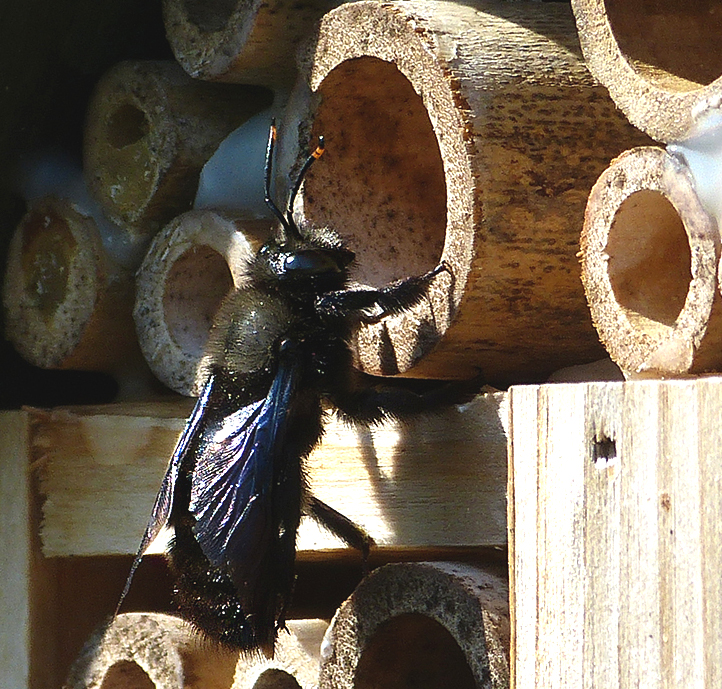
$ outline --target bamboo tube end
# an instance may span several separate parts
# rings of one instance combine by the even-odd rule
[[[84,169],[90,190],[112,220],[140,234],[151,234],[179,213],[191,208],[201,170],[224,137],[250,117],[270,104],[273,95],[267,89],[210,84],[194,81],[176,63],[169,61],[124,61],[112,68],[98,82],[87,111],[84,141]]]
[[[413,23],[395,7],[362,2],[342,6],[323,17],[308,79],[317,106],[313,115],[313,135],[324,135],[327,141],[325,159],[311,169],[304,185],[302,202],[305,218],[315,225],[330,226],[349,239],[358,261],[353,277],[361,283],[376,288],[411,275],[423,274],[444,260],[452,267],[453,277],[444,272],[435,279],[421,303],[406,312],[360,328],[354,344],[359,367],[369,373],[387,376],[411,371],[417,376],[461,378],[475,375],[474,365],[445,364],[443,359],[429,364],[428,356],[449,327],[464,287],[470,267],[473,240],[471,195],[447,188],[447,179],[470,181],[470,171],[465,166],[464,126],[454,106],[452,94],[440,64],[432,57],[425,41],[414,32]]]
[[[211,211],[190,211],[173,220],[155,237],[137,274],[134,316],[141,349],[152,371],[165,385],[184,395],[198,396],[204,381],[197,379],[197,370],[216,311],[227,294],[244,282],[246,264],[261,244],[271,222],[267,220],[262,221],[233,219]]]
[[[90,638],[75,661],[64,686],[68,689],[90,689],[96,687],[132,686],[153,689],[182,689],[186,687],[219,687],[230,686],[238,654],[218,648],[209,648],[208,644],[194,632],[186,622],[177,617],[154,613],[126,613],[120,615]]]
[[[303,213],[312,224],[329,225],[347,237],[358,258],[358,280],[374,287],[430,269],[444,260],[454,273],[439,275],[420,304],[402,313],[360,327],[353,343],[360,369],[372,374],[461,379],[481,374],[494,386],[544,379],[559,367],[594,361],[604,355],[589,317],[575,256],[588,189],[623,143],[648,141],[625,121],[587,71],[574,45],[576,33],[570,9],[555,3],[501,3],[490,9],[478,6],[400,2],[377,3],[362,0],[340,6],[323,17],[316,41],[304,59],[305,78],[310,92],[307,120],[299,126],[304,148],[312,133],[327,137],[326,156],[309,173],[302,194]]]
[[[190,76],[205,80],[238,83],[283,86],[291,84],[296,75],[295,52],[299,43],[312,29],[313,25],[325,11],[339,3],[334,0],[316,0],[312,3],[301,4],[290,0],[279,0],[270,5],[259,0],[244,2],[237,0],[220,3],[201,3],[188,0],[164,0],[163,8],[166,33],[176,58]]]
[[[124,62],[117,65],[105,74],[98,83],[87,112],[84,140],[84,167],[89,188],[114,222],[135,226],[142,221],[164,175],[171,166],[177,147],[160,81],[167,79],[177,80],[183,73],[179,66],[169,63],[150,63]],[[193,198],[189,189],[187,203]]]
[[[685,167],[663,149],[643,147],[627,152],[615,160],[600,177],[590,194],[581,241],[582,276],[592,316],[602,341],[613,359],[627,376],[654,375],[678,375],[718,369],[722,362],[722,343],[717,313],[720,306],[715,277],[720,245],[715,223],[702,207],[694,191],[694,182]]]
[[[163,5],[164,22],[168,39],[178,62],[189,75],[198,79],[232,81],[233,64],[251,32],[260,2],[201,3],[184,0],[164,0]]]
[[[123,323],[130,324],[122,318],[123,304],[128,308],[131,300],[129,282],[117,278],[111,283],[98,232],[94,220],[76,210],[71,202],[53,197],[46,197],[35,202],[19,224],[10,245],[3,294],[6,317],[6,336],[25,359],[32,364],[44,368],[74,368],[86,370],[107,370],[111,362],[123,356],[129,336],[120,334]],[[96,340],[115,332],[119,337],[113,352]]]
[[[709,107],[718,107],[722,96],[722,11],[713,3],[690,3],[676,8],[666,0],[629,1],[572,0],[582,48],[590,70],[597,79],[607,87],[614,101],[634,125],[658,141],[667,142],[685,139],[691,134],[698,114]]]
[[[237,664],[232,689],[283,689],[287,688],[300,689],[316,689],[318,681],[320,648],[328,625],[326,620],[316,619],[288,620],[286,630],[279,633],[276,642],[273,659],[261,659],[241,656]]]
[[[337,612],[327,632],[321,654],[320,689],[360,689],[379,686],[414,686],[414,677],[422,677],[434,686],[453,686],[462,689],[488,685],[499,689],[509,686],[509,656],[510,630],[507,583],[499,578],[474,567],[452,563],[410,563],[388,565],[377,570],[364,580]]]

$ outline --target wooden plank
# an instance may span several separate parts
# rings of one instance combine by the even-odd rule
[[[26,445],[26,415],[21,412],[1,412],[0,418],[0,503],[3,512],[0,521],[0,547],[2,551],[2,585],[0,589],[0,622],[2,629],[0,636],[0,663],[4,684],[9,687],[28,687],[30,672],[30,605],[28,584],[30,577],[30,522],[28,492],[28,469]]]
[[[29,444],[29,414],[24,411],[2,411],[0,415],[0,545],[2,549],[2,584],[0,588],[0,666],[2,670],[3,686],[36,689],[59,686],[62,681],[59,659],[59,637],[56,626],[58,616],[57,571],[54,563],[43,556],[38,536],[39,514],[40,507],[34,490],[35,478]]]
[[[310,490],[368,530],[380,547],[393,549],[470,546],[502,546],[506,544],[506,436],[502,425],[507,415],[504,393],[482,395],[468,405],[421,417],[406,424],[387,422],[370,431],[353,429],[334,419],[329,422],[324,439],[307,461]],[[31,448],[41,459],[41,490],[44,496],[43,551],[48,556],[127,554],[135,552],[175,441],[185,422],[185,414],[177,408],[111,406],[102,408],[32,412]],[[303,520],[299,537],[299,549],[302,553],[342,548],[341,543],[310,520]]]
[[[545,386],[511,389],[510,452],[511,548],[514,669],[517,689],[670,687],[720,687],[719,659],[722,655],[722,583],[722,539],[720,535],[722,472],[722,440],[718,421],[722,404],[722,380],[709,379]],[[535,540],[534,557],[520,549]]]
[[[536,493],[538,469],[537,442],[538,390],[536,386],[512,387],[509,394],[510,417],[509,432],[509,450],[514,452],[514,464],[510,466],[508,489],[508,504],[510,597],[513,590],[516,594],[510,603],[511,638],[510,670],[512,687],[520,686],[517,678],[533,678],[535,674],[535,662],[536,626],[530,622],[536,620],[538,600],[537,582],[532,573],[536,571],[537,551],[536,525],[537,521],[537,506]],[[526,653],[514,653],[514,648],[525,649]]]
[[[547,687],[551,679],[564,672],[571,686],[580,686],[581,674],[572,660],[580,655],[583,642],[582,630],[584,609],[582,605],[584,580],[582,555],[574,546],[583,536],[584,522],[582,518],[584,491],[583,466],[578,460],[580,447],[583,443],[582,432],[583,386],[550,386],[539,399],[539,431],[537,492],[537,561],[545,563],[545,568],[538,573],[538,626],[545,632],[538,634],[536,647],[537,669],[537,685]]]
[[[722,561],[722,540],[719,536],[722,522],[722,473],[720,469],[720,449],[722,445],[722,425],[719,421],[720,415],[720,392],[717,386],[710,383],[699,387],[698,411],[701,421],[698,431],[700,446],[699,454],[700,488],[700,508],[704,518],[701,525],[701,539],[704,544],[704,556],[701,566],[703,596],[702,625],[711,641],[703,649],[704,687],[722,687],[722,614],[720,610],[722,599],[722,577],[719,572]]]
[[[584,438],[578,454],[584,468],[586,492],[583,520],[587,536],[584,570],[585,601],[598,601],[593,614],[584,614],[583,638],[595,638],[595,644],[585,646],[581,662],[582,688],[606,687],[610,677],[618,677],[620,532],[618,528],[620,507],[619,488],[619,475],[620,465],[617,446],[621,435],[621,385],[600,385],[589,386],[585,404],[581,411],[584,415]],[[607,514],[607,519],[595,519],[598,514]],[[587,576],[588,570],[596,573],[594,577]]]

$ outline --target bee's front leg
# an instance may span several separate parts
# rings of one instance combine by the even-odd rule
[[[319,297],[316,302],[316,307],[319,312],[340,317],[355,317],[364,322],[372,322],[401,312],[417,304],[424,296],[432,280],[442,272],[448,272],[453,279],[453,273],[447,261],[442,261],[438,266],[422,275],[409,277],[394,282],[380,289],[353,289],[330,292]]]

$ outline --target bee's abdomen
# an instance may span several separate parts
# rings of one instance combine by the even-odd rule
[[[188,621],[204,635],[221,644],[236,650],[272,649],[276,631],[276,600],[266,602],[256,601],[256,606],[240,600],[235,586],[230,577],[208,561],[187,525],[175,525],[176,535],[167,554],[175,580],[173,602],[181,616]]]

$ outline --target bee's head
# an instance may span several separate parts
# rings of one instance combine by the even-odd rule
[[[255,257],[252,263],[252,274],[256,281],[272,285],[293,287],[297,290],[329,291],[343,288],[348,280],[348,270],[355,257],[353,252],[346,247],[340,237],[329,228],[306,230],[305,236],[288,240],[282,243],[275,239],[264,244]]]
[[[285,215],[277,208],[270,195],[271,173],[276,132],[275,123],[271,123],[265,166],[265,201],[280,222],[277,237],[263,245],[251,264],[252,273],[256,281],[278,286],[287,285],[298,291],[325,291],[343,288],[347,281],[349,265],[354,261],[354,253],[348,249],[337,233],[328,228],[308,228],[302,233],[295,222],[292,212],[295,199],[305,175],[313,162],[324,153],[324,138],[320,137],[316,148],[306,160],[291,191]]]

